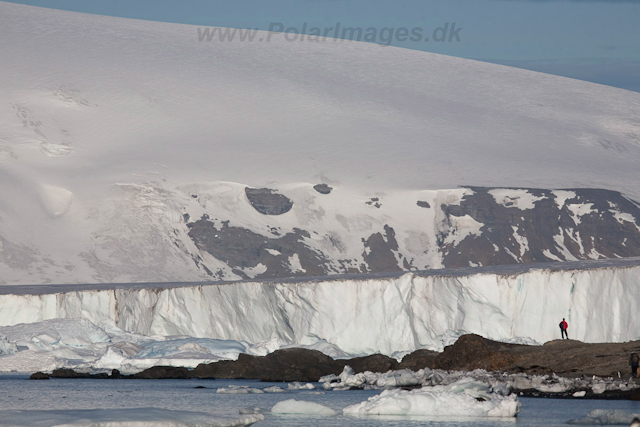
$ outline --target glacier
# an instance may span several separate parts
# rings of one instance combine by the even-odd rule
[[[277,277],[376,272],[557,260],[612,258],[640,255],[640,217],[638,175],[640,160],[640,94],[633,92],[535,72],[435,54],[355,42],[291,43],[275,35],[270,43],[198,43],[194,26],[97,16],[0,2],[0,58],[0,285],[231,280],[261,280]],[[256,210],[246,193],[267,189],[287,199],[290,210]]]
[[[472,333],[499,340],[512,340],[517,337],[543,342],[559,338],[557,324],[564,316],[569,323],[569,337],[587,342],[622,342],[640,337],[640,315],[636,303],[640,298],[640,259],[628,259],[553,264],[537,267],[520,265],[432,271],[413,273],[300,280],[258,281],[207,284],[156,284],[8,287],[0,287],[0,335],[8,354],[0,357],[19,359],[28,346],[29,358],[48,357],[74,359],[62,350],[80,351],[90,343],[102,343],[102,356],[91,367],[114,368],[142,357],[138,370],[163,362],[194,367],[198,363],[236,357],[241,352],[263,354],[288,345],[319,345],[343,356],[379,353],[390,355],[424,348],[440,350],[454,331]],[[43,322],[61,322],[65,320],[84,323],[66,334],[41,333]],[[26,333],[32,324],[39,333]],[[190,353],[181,363],[179,353]],[[140,347],[126,348],[127,341]]]

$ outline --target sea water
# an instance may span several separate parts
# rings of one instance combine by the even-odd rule
[[[137,409],[142,413],[152,407],[176,412],[171,413],[204,412],[213,417],[238,418],[241,409],[250,408],[270,409],[278,402],[289,399],[301,400],[318,403],[335,410],[340,415],[328,417],[265,414],[265,421],[257,422],[256,426],[408,426],[477,426],[551,427],[566,425],[566,420],[584,417],[592,409],[619,409],[631,412],[640,412],[640,402],[630,401],[521,398],[522,407],[518,419],[464,419],[385,417],[355,418],[341,415],[343,408],[363,401],[381,392],[360,390],[340,391],[325,391],[320,389],[320,384],[315,384],[317,390],[299,390],[282,393],[244,394],[216,394],[217,388],[226,388],[230,385],[243,386],[260,389],[275,385],[286,389],[288,384],[241,380],[118,380],[56,379],[37,381],[28,381],[27,376],[0,374],[0,426],[56,425],[65,420],[60,414],[83,413],[89,423],[90,417],[84,409],[110,409],[109,413],[116,414],[126,408]]]

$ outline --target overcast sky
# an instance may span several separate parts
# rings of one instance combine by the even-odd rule
[[[498,63],[577,78],[640,92],[640,0],[401,0],[391,1],[361,0],[68,0],[11,0],[19,3],[107,15],[209,26],[268,29],[275,22],[301,30],[306,22],[308,27],[332,28],[339,22],[341,27],[408,28],[421,28],[424,34],[431,35],[435,29],[449,23],[449,32],[454,22],[459,33],[449,42],[424,41],[416,42],[393,39],[391,45]]]

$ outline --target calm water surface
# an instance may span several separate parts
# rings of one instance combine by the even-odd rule
[[[223,416],[237,416],[240,408],[257,407],[269,409],[279,401],[294,398],[298,400],[313,401],[332,408],[340,414],[343,407],[363,401],[380,392],[374,391],[329,391],[324,394],[310,394],[304,390],[287,393],[249,394],[243,395],[217,394],[215,389],[233,384],[264,388],[275,384],[286,389],[286,384],[251,381],[217,380],[69,380],[27,381],[25,376],[0,375],[0,425],[16,425],[2,418],[2,411],[15,410],[67,410],[105,408],[136,408],[153,407],[172,410],[205,412]],[[335,417],[307,417],[267,415],[264,422],[259,422],[256,426],[422,426],[473,426],[480,427],[489,426],[546,427],[563,426],[568,419],[582,417],[594,409],[621,409],[633,412],[640,412],[640,402],[592,400],[562,400],[521,398],[522,408],[518,420],[493,420],[481,419],[453,420],[437,419],[375,418],[359,419],[340,415]],[[196,386],[208,387],[202,389]]]

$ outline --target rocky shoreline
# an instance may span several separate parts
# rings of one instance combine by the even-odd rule
[[[237,360],[198,365],[195,369],[161,366],[153,367],[132,375],[123,375],[115,369],[110,373],[91,374],[76,372],[70,369],[58,369],[49,374],[39,372],[32,375],[30,379],[67,378],[116,379],[250,379],[272,382],[324,382],[324,388],[385,388],[390,378],[404,378],[396,381],[395,386],[407,388],[446,383],[449,378],[459,378],[463,372],[498,387],[503,382],[512,393],[528,397],[619,399],[640,400],[640,384],[630,377],[629,353],[640,352],[640,342],[588,344],[573,340],[555,340],[540,346],[509,344],[493,341],[471,334],[462,336],[454,345],[446,347],[442,353],[426,350],[418,350],[405,356],[401,361],[379,354],[363,357],[335,360],[318,351],[298,348],[282,349],[265,356],[255,356],[240,354]]]

